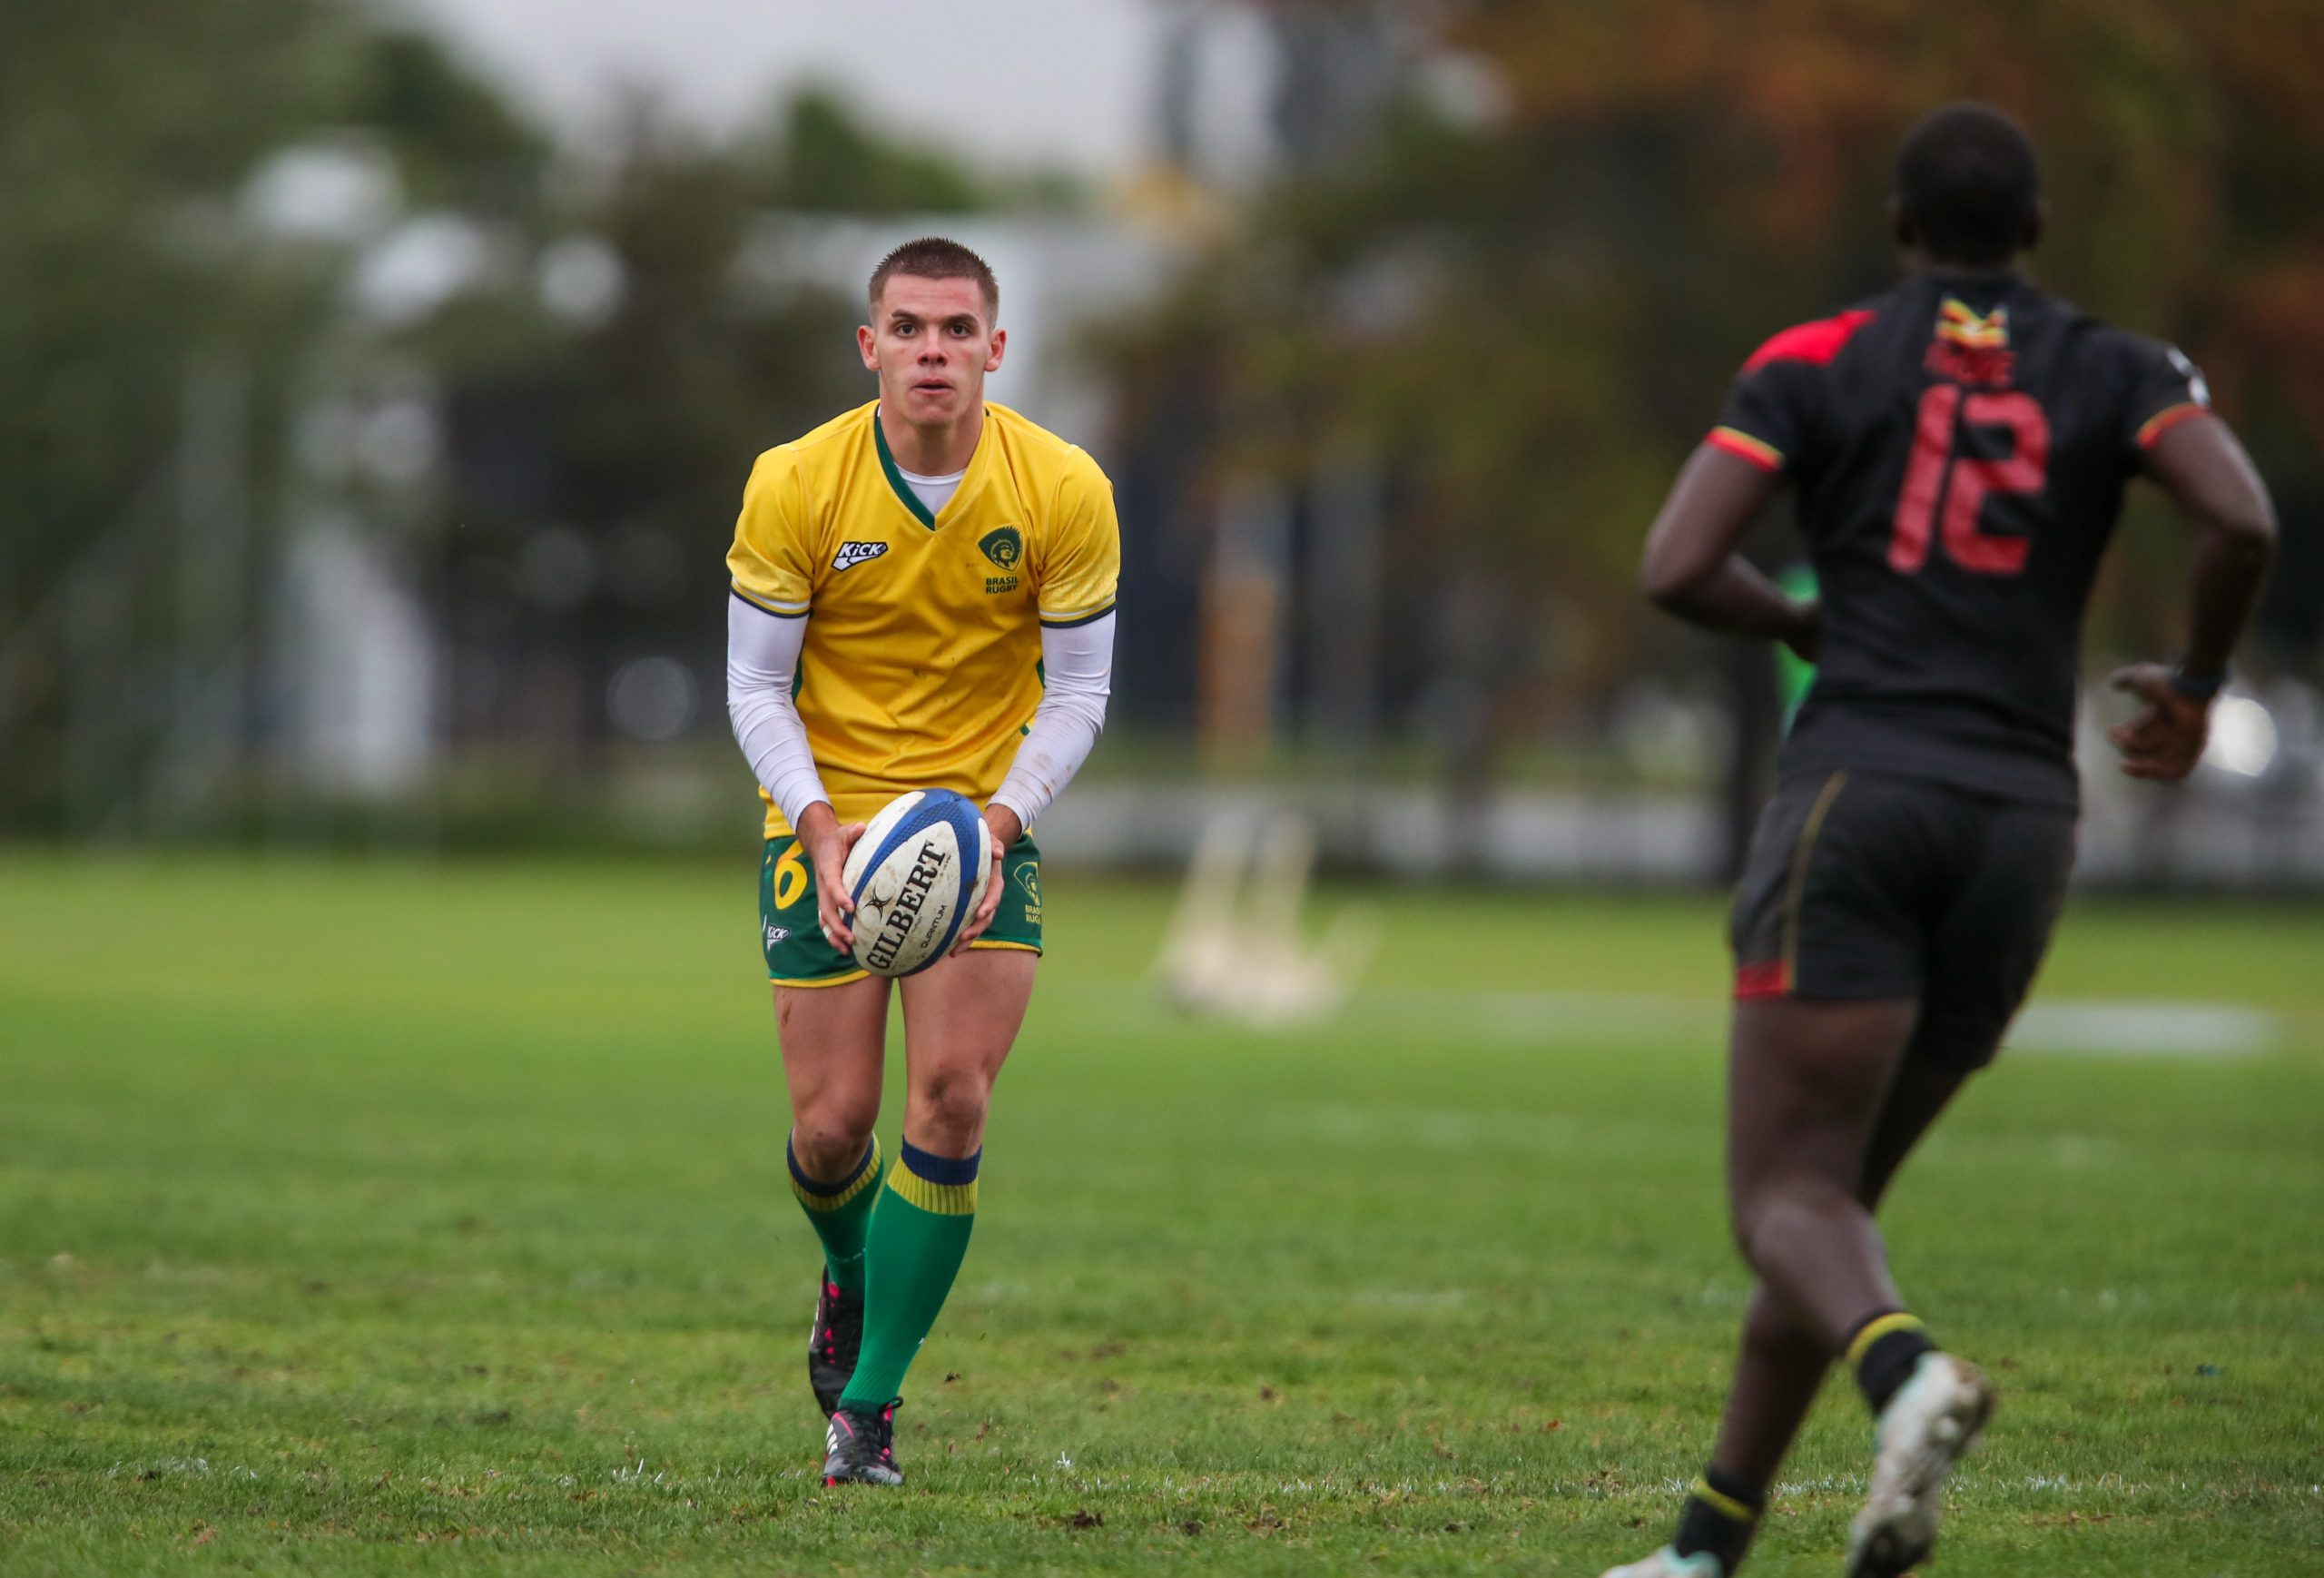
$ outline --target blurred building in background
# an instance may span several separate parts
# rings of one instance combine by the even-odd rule
[[[426,9],[393,13],[340,0],[130,0],[128,15],[31,11],[6,23],[0,76],[0,835],[25,839],[733,847],[749,841],[753,803],[722,709],[723,553],[751,458],[870,394],[851,340],[862,277],[890,245],[939,229],[984,251],[1000,272],[1012,347],[993,394],[1091,448],[1115,478],[1126,538],[1118,695],[1108,743],[1042,831],[1059,856],[1175,863],[1216,813],[1293,808],[1315,820],[1328,863],[1389,873],[1689,882],[1723,873],[1766,780],[1778,725],[1767,656],[1656,618],[1630,589],[1643,528],[1742,357],[1768,331],[1879,287],[1892,270],[1880,219],[1889,148],[1914,114],[1944,96],[1985,95],[2022,114],[2045,151],[2053,218],[2043,280],[2112,319],[2176,339],[2201,362],[2278,492],[2286,543],[2258,633],[2203,770],[2183,794],[2130,786],[2103,762],[2090,704],[2084,873],[2102,882],[2324,885],[2324,107],[2301,70],[2324,49],[2324,14],[2270,0],[2182,9],[2132,0],[2101,25],[2084,8],[1969,0],[1938,25],[1825,0],[1661,0],[1620,8],[1115,0],[1136,126],[1131,153],[1098,158],[1063,124],[1054,159],[989,154],[848,84],[767,86],[765,113],[708,126],[645,88],[606,98],[587,140],[555,133]],[[2092,618],[2090,672],[2172,646],[2183,550],[2167,520],[2134,508]],[[1096,68],[1043,56],[1038,5],[1018,0],[1011,125]],[[734,5],[724,25],[779,41],[783,6]],[[1753,546],[1773,566],[1792,553],[1779,519]]]

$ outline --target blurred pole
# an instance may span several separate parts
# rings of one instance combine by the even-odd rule
[[[1306,493],[1307,538],[1299,613],[1304,686],[1303,735],[1323,769],[1309,785],[1305,795],[1312,814],[1320,818],[1330,848],[1370,851],[1367,831],[1376,812],[1377,788],[1371,770],[1379,736],[1381,555],[1386,505],[1385,472],[1369,449],[1351,447],[1327,452]]]
[[[1206,760],[1213,765],[1233,768],[1255,764],[1274,743],[1285,663],[1281,632],[1291,534],[1287,502],[1281,489],[1269,482],[1251,482],[1230,488],[1220,505],[1218,527],[1204,589],[1197,728]]]
[[[121,683],[135,670],[134,655],[125,649],[134,627],[124,608],[126,580],[93,553],[84,553],[67,573],[64,603],[64,725],[63,735],[63,784],[66,829],[73,837],[96,839],[120,833],[113,817],[131,764],[122,740],[130,725],[134,685]]]
[[[1376,126],[1408,76],[1409,48],[1394,6],[1368,0],[1354,5],[1337,0],[1332,4],[1279,5],[1268,7],[1267,19],[1277,45],[1278,69],[1271,116],[1281,150],[1295,168],[1334,165],[1350,157]]]
[[[1171,6],[1162,25],[1157,79],[1157,129],[1161,158],[1169,168],[1183,173],[1194,173],[1196,156],[1196,122],[1200,79],[1200,47],[1206,8],[1188,5]]]
[[[1385,476],[1374,459],[1364,452],[1332,455],[1312,487],[1313,542],[1307,561],[1306,646],[1313,708],[1310,733],[1317,741],[1346,754],[1368,756],[1378,736],[1377,696],[1381,542],[1384,512]]]
[[[222,787],[239,758],[243,735],[249,541],[248,435],[251,379],[245,364],[212,355],[195,361],[184,377],[175,507],[176,610],[172,696],[162,759],[151,780],[148,824],[163,833],[191,831],[214,817]]]

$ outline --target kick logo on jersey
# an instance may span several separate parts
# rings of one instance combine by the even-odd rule
[[[842,572],[885,554],[890,545],[884,541],[871,541],[851,540],[842,543],[832,561],[833,573]]]

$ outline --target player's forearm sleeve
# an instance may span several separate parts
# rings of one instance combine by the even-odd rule
[[[791,692],[807,626],[807,616],[777,616],[735,597],[728,597],[727,705],[734,734],[756,776],[795,830],[806,808],[828,799]]]
[[[1087,758],[1102,728],[1110,685],[1115,616],[1110,613],[1083,625],[1042,628],[1044,694],[1010,770],[992,801],[1010,809],[1028,828],[1064,788]]]

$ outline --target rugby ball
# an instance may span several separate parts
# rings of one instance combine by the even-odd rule
[[[990,831],[975,802],[951,790],[911,791],[894,799],[872,818],[843,863],[842,883],[855,907],[852,921],[854,961],[878,976],[904,977],[943,959],[985,893],[993,863]]]

